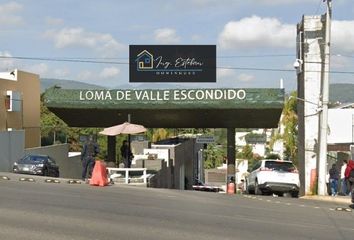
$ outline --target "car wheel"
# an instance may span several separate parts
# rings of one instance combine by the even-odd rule
[[[249,186],[248,181],[246,181],[246,193],[249,194],[254,194],[254,191],[251,190]]]
[[[274,194],[280,197],[283,197],[284,195],[284,193],[282,192],[274,192]]]
[[[299,194],[299,192],[291,192],[291,197],[294,198],[298,198]]]
[[[248,185],[246,189],[248,194],[255,194],[254,188],[252,191]]]
[[[254,190],[256,195],[262,195],[262,191],[260,189],[258,184],[258,180],[256,180],[255,185],[255,190]]]

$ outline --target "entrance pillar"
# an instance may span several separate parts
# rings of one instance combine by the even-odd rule
[[[229,194],[234,194],[235,192],[235,144],[235,128],[228,128],[227,131],[227,181],[226,186],[228,195]]]
[[[110,162],[116,163],[116,136],[107,136],[107,161]]]

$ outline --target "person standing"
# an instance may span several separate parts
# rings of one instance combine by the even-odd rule
[[[82,168],[82,180],[85,181],[86,179],[86,174],[88,178],[89,179],[90,179],[92,175],[92,171],[94,167],[95,163],[95,158],[99,152],[99,147],[97,143],[95,142],[94,141],[92,136],[89,136],[88,140],[84,145],[82,151],[81,158],[83,170]]]
[[[332,166],[330,170],[329,171],[329,182],[331,190],[331,194],[332,196],[336,196],[338,193],[338,186],[339,172],[337,168],[336,169],[336,164],[332,164]]]
[[[129,144],[127,140],[124,140],[120,149],[122,158],[123,159],[124,167],[126,168],[130,168],[131,166],[131,162],[134,156],[133,155],[130,148]]]
[[[348,195],[347,180],[346,182],[345,175],[345,170],[347,166],[347,164],[344,160],[343,163],[341,167],[340,180],[341,180],[340,183],[341,187],[340,188],[341,190],[340,191],[341,195],[345,195],[344,196]]]
[[[354,182],[354,160],[344,160],[344,161],[347,165],[347,166],[345,170],[345,177],[347,184],[347,190],[350,194],[352,191],[352,190]]]

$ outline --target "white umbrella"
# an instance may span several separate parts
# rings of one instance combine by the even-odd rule
[[[134,134],[144,132],[148,131],[147,130],[144,126],[136,124],[133,124],[128,122],[124,122],[123,124],[116,125],[108,128],[104,128],[104,130],[100,132],[99,133],[99,134],[111,136],[115,136],[121,134]]]

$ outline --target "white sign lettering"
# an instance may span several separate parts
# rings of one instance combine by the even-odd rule
[[[80,90],[79,95],[79,101],[105,101],[109,100],[124,101],[208,101],[231,100],[244,100],[246,97],[246,91],[242,89],[175,89],[171,90],[105,90]]]

